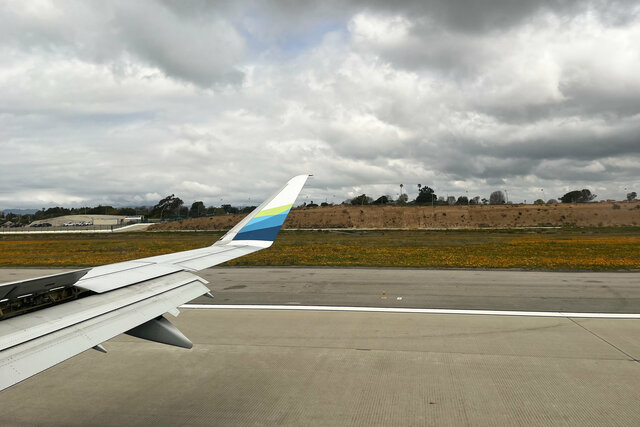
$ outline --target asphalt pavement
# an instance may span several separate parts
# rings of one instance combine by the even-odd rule
[[[213,268],[198,273],[209,282],[215,299],[201,298],[195,302],[205,304],[270,304],[399,307],[456,309],[625,313],[640,313],[640,273],[576,272],[539,272],[504,270],[437,270],[415,269],[273,267],[269,268]]]

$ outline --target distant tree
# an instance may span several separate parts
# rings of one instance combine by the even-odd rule
[[[379,198],[372,202],[373,204],[378,205],[389,204],[391,201],[389,196],[383,195],[384,196],[380,196]]]
[[[243,208],[239,211],[239,213],[243,213],[247,214],[252,212],[256,207],[257,206],[247,206]]]
[[[235,214],[239,212],[239,209],[230,205],[231,204],[223,204],[221,207],[225,214]]]
[[[506,200],[504,192],[503,192],[499,190],[491,193],[489,200],[490,205],[491,204],[505,204]]]
[[[637,194],[636,192],[629,192],[631,193],[627,193],[626,197],[629,202],[636,200]]]
[[[470,204],[473,205],[479,205],[480,203],[480,196],[476,196],[471,199],[470,200]]]
[[[322,202],[320,206],[322,207],[326,207],[331,205],[327,202]]]
[[[141,215],[148,216],[149,213],[152,208],[147,206],[139,206],[134,208],[136,212],[136,215]]]
[[[318,205],[312,201],[310,201],[309,205],[308,203],[306,207],[311,207],[309,208],[318,207]]]
[[[215,215],[216,209],[214,206],[211,206],[207,207],[205,212],[206,212],[207,215]]]
[[[189,210],[188,216],[193,218],[202,216],[206,212],[206,208],[203,202],[201,201],[196,201],[194,202],[193,202],[190,209]]]
[[[575,190],[567,193],[563,196],[560,199],[562,203],[586,203],[591,201],[597,197],[596,195],[591,193],[587,188],[582,190]]]
[[[460,196],[456,201],[455,205],[467,205],[469,204],[469,200],[468,197],[464,196]]]
[[[43,208],[35,213],[32,217],[33,220],[36,220],[56,217],[71,214],[72,210],[62,207],[53,207],[47,209]],[[25,215],[20,215],[21,217]]]
[[[482,198],[481,200],[482,204],[487,205],[489,202],[489,200],[485,198]]]
[[[406,205],[408,201],[408,195],[406,194],[401,194],[396,201],[396,204],[399,205]]]
[[[454,205],[456,201],[456,200],[455,196],[448,196],[446,200],[446,203],[449,205]]]
[[[119,215],[132,216],[137,214],[136,209],[132,208],[119,208],[117,214]]]
[[[569,192],[564,195],[559,199],[563,203],[576,203],[581,199],[582,195],[581,191],[577,190],[576,190]]]
[[[356,197],[350,200],[351,205],[367,205],[372,203],[373,201],[374,200],[370,197],[366,196],[366,194],[362,194],[362,195]]]
[[[171,194],[158,202],[152,209],[149,216],[156,218],[162,218],[168,216],[179,214],[179,208],[183,205],[183,201],[179,198],[172,194]]]
[[[212,207],[213,212],[212,215],[224,215],[226,214],[225,210],[221,207]]]
[[[582,198],[584,202],[589,202],[595,199],[597,196],[596,194],[592,194],[589,189],[582,189],[581,192],[583,197]]]
[[[92,208],[84,209],[84,214],[105,215],[115,215],[119,214],[117,209],[113,207],[108,205],[104,206],[103,205],[99,205],[97,206]],[[48,217],[50,216],[45,216]]]
[[[180,206],[178,209],[178,215],[182,217],[188,217],[189,212],[189,208],[188,208],[185,206]]]
[[[68,214],[70,212],[69,209],[62,207],[56,207],[52,208],[49,208],[45,213],[47,217],[61,216],[64,215]]]
[[[558,200],[554,199],[550,199],[545,203],[550,204],[557,204],[558,202]]]
[[[415,203],[420,205],[431,204],[435,203],[437,200],[437,195],[435,194],[433,189],[427,186],[420,186],[418,195],[416,199],[415,198]]]
[[[541,205],[545,203],[544,200],[540,199],[536,199],[538,200],[535,200],[533,204],[536,205]]]

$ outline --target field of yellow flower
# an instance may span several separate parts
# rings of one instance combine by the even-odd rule
[[[507,268],[561,270],[629,270],[640,269],[640,228],[627,228],[559,229],[531,231],[514,230],[482,231],[369,231],[344,232],[283,231],[272,248],[226,263],[232,265],[364,266],[442,268]],[[222,235],[218,232],[175,233],[132,233],[93,235],[0,235],[0,266],[93,266],[201,247],[210,245]]]

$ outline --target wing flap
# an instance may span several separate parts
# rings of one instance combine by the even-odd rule
[[[170,264],[155,264],[137,261],[130,261],[122,263],[98,267],[94,268],[83,277],[75,283],[75,286],[98,293],[102,293],[144,281],[163,276],[183,270],[181,267]],[[114,270],[114,266],[118,266],[118,270]]]
[[[206,284],[205,280],[187,272],[179,272],[168,276],[159,278],[104,294],[100,298],[96,295],[83,298],[77,300],[6,320],[0,322],[0,351],[22,343],[73,325],[116,309],[120,307],[132,304],[195,281]]]
[[[21,281],[6,283],[0,285],[0,300],[5,299],[11,299],[18,298],[22,295],[38,293],[50,291],[51,289],[70,286],[75,283],[87,273],[91,269],[82,269],[53,275],[40,277]]]
[[[0,351],[0,390],[10,386],[84,351],[165,313],[170,310],[207,292],[208,288],[195,276],[192,280],[175,288],[128,305],[121,305],[117,308],[77,322],[52,332]],[[98,300],[106,299],[119,290],[112,293],[95,295],[88,297]],[[77,300],[64,305],[74,305]],[[133,285],[139,287],[145,285]]]

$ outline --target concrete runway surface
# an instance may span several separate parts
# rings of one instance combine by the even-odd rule
[[[599,319],[317,311],[213,309],[182,309],[179,318],[167,317],[195,343],[191,351],[120,336],[106,343],[107,355],[91,350],[0,393],[0,425],[88,425],[156,424],[169,425],[640,425],[640,319]],[[220,304],[339,305],[358,306],[640,313],[640,273],[544,273],[505,271],[386,269],[242,268],[214,268],[200,273],[209,281],[216,299],[194,302]],[[54,273],[50,270],[1,269],[0,282]]]

